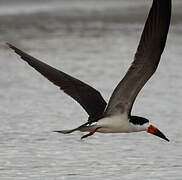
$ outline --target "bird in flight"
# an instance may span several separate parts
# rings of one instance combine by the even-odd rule
[[[68,130],[53,131],[56,132],[65,134],[70,133],[75,131],[88,132],[88,134],[81,136],[82,139],[92,135],[96,132],[103,133],[127,133],[144,131],[157,136],[169,142],[169,139],[158,129],[149,123],[149,120],[143,117],[135,116],[131,115],[131,111],[136,98],[141,89],[157,69],[161,56],[165,46],[171,18],[171,0],[153,0],[152,6],[145,24],[143,32],[133,61],[126,74],[114,90],[107,104],[103,97],[97,90],[85,83],[61,71],[56,69],[24,52],[8,42],[7,45],[12,49],[25,61],[36,70],[79,103],[89,115],[87,122],[74,129]]]

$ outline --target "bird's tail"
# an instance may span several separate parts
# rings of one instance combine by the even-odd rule
[[[89,122],[85,123],[78,127],[73,129],[67,130],[66,130],[52,131],[55,132],[64,134],[68,134],[71,133],[75,131],[79,131],[88,124],[88,123]]]
[[[54,132],[65,134],[68,134],[73,132],[79,129],[76,128],[74,129],[67,130],[53,131]]]

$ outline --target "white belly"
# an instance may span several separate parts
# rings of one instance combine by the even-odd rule
[[[98,126],[102,127],[96,132],[105,133],[126,133],[139,131],[137,127],[134,126],[136,125],[131,124],[129,121],[127,114],[119,114],[119,115],[108,117],[102,119],[97,122],[97,126]]]

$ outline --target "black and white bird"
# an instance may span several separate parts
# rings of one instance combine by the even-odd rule
[[[165,46],[171,18],[171,0],[154,0],[148,16],[134,59],[128,71],[124,77],[119,83],[112,94],[111,98],[107,104],[101,95],[97,90],[85,83],[63,72],[52,67],[29,55],[11,44],[7,43],[8,46],[12,49],[25,61],[49,80],[74,99],[85,109],[89,116],[87,122],[80,126],[74,129],[68,130],[55,131],[55,132],[67,134],[75,131],[90,132],[82,137],[82,139],[94,134],[95,132],[106,133],[127,133],[145,131],[164,139],[164,140],[169,141],[169,139],[160,131],[154,126],[150,124],[148,119],[137,116],[132,116],[131,113],[132,107],[137,96],[140,91],[145,84],[154,73],[156,70]]]

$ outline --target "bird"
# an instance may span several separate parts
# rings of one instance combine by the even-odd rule
[[[75,131],[88,132],[88,133],[82,136],[81,139],[87,138],[97,132],[100,133],[128,133],[144,131],[159,137],[169,142],[169,140],[160,130],[150,123],[148,119],[140,116],[135,116],[131,114],[132,108],[138,94],[142,88],[154,73],[157,68],[166,43],[171,17],[171,10],[172,4],[171,0],[153,0],[139,43],[138,47],[134,56],[134,59],[125,75],[113,91],[108,103],[104,99],[99,91],[87,84],[74,77],[71,76],[35,58],[11,44],[10,42],[6,44],[25,61],[46,78],[58,87],[65,93],[70,96],[79,103],[88,114],[88,119],[85,123],[73,129],[65,130],[59,130],[53,131],[59,133],[68,134]]]

